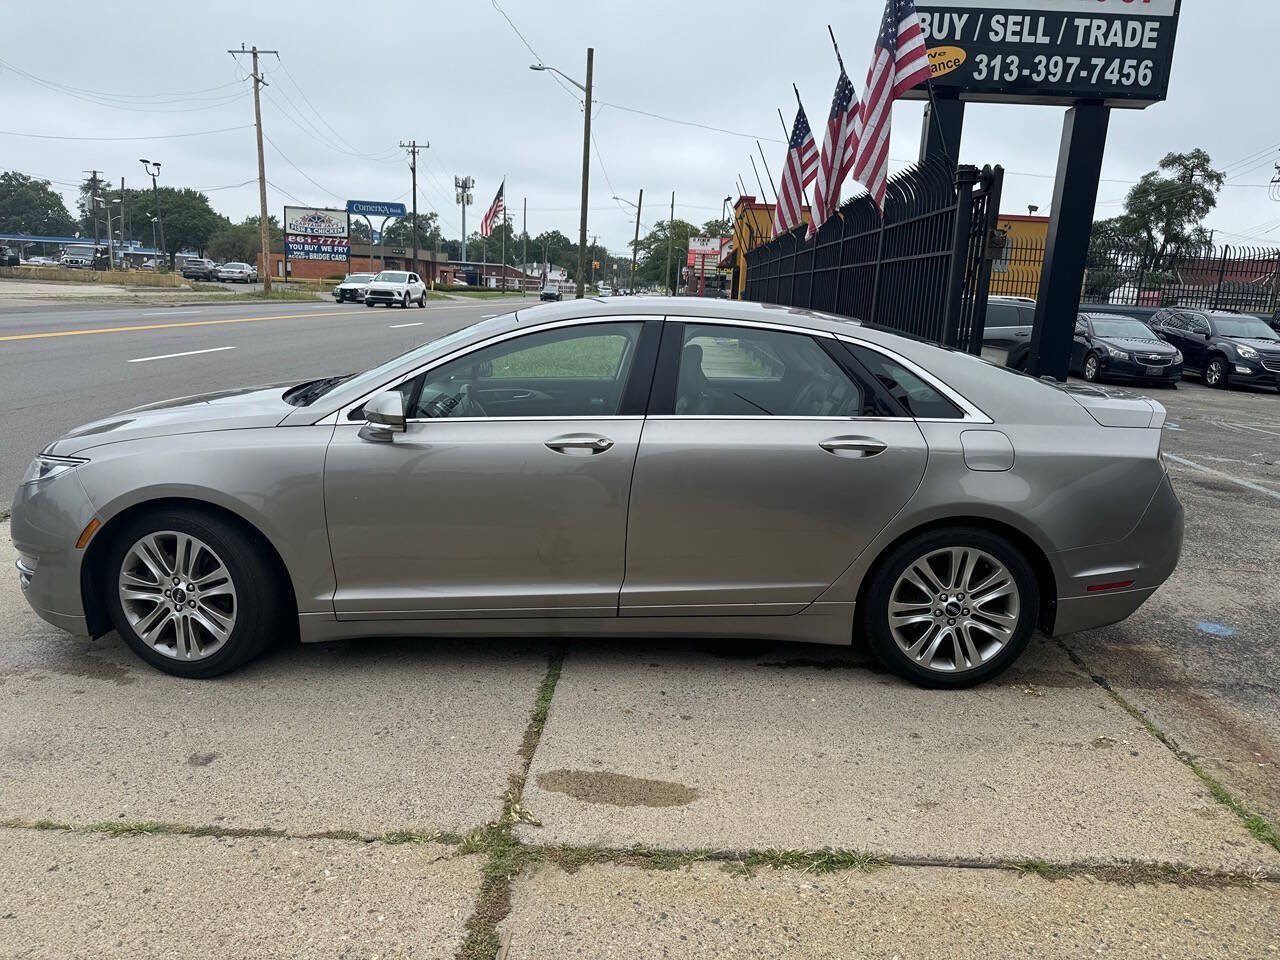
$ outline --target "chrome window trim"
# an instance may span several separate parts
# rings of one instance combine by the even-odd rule
[[[759,414],[729,415],[695,415],[661,414],[648,416],[647,419],[653,421],[776,421],[841,422],[845,423],[858,422],[897,422],[908,423],[919,422],[916,418],[902,417],[859,416],[855,417],[825,416],[798,416],[794,415],[774,416]],[[959,422],[957,419],[948,422]]]
[[[641,323],[652,318],[644,315],[619,315],[615,316],[573,318],[556,321],[523,329],[517,328],[476,343],[463,346],[452,352],[405,373],[399,374],[336,411],[339,423],[363,424],[367,421],[347,419],[350,412],[368,402],[370,398],[436,367],[506,340],[554,329],[586,324]],[[496,418],[416,418],[405,422],[433,422],[439,420],[465,421],[514,420],[526,419],[547,420],[582,419],[590,420],[611,419],[623,419],[616,416],[605,415],[600,417]],[[322,423],[325,417],[315,422]]]
[[[736,326],[799,334],[807,336],[831,339],[837,339],[837,335],[829,331],[768,321],[746,320],[734,318],[718,318],[696,317],[684,315],[668,315],[663,319],[667,322],[678,322],[690,326]]]
[[[837,339],[880,353],[898,363],[936,389],[960,408],[964,416],[956,418],[912,418],[917,422],[960,423],[975,423],[992,424],[996,422],[969,400],[931,373],[907,358],[881,345],[851,336],[837,335]]]

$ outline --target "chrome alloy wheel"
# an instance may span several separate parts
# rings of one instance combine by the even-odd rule
[[[911,562],[895,582],[888,603],[889,628],[897,646],[912,661],[929,670],[952,673],[974,669],[998,654],[1012,639],[1019,620],[1020,598],[1017,584],[1008,569],[992,555],[972,547],[955,547],[932,551]]]
[[[174,531],[157,531],[143,536],[126,552],[119,571],[118,586],[120,604],[131,627],[142,640],[160,654],[177,660],[202,660],[214,654],[226,643],[234,627],[238,608],[235,585],[224,562],[206,543],[191,535]]]

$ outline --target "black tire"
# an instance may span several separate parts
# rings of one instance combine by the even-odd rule
[[[417,304],[419,308],[425,309],[426,304],[425,291],[418,299]]]
[[[410,304],[410,299],[407,290],[403,295],[400,305],[402,309],[408,309]]]
[[[237,525],[206,511],[179,508],[157,511],[135,517],[118,530],[107,550],[101,585],[112,621],[122,639],[139,657],[163,672],[186,678],[208,678],[228,672],[259,655],[273,639],[284,634],[284,606],[280,601],[282,586],[266,554],[267,546]],[[217,554],[229,572],[236,589],[236,617],[230,634],[223,646],[202,660],[177,660],[158,651],[142,639],[127,620],[116,584],[127,552],[142,536],[159,531],[174,531],[189,534],[203,541]]]
[[[374,301],[366,300],[365,303],[366,307],[374,307],[375,305]]]
[[[1228,385],[1229,373],[1226,361],[1221,357],[1213,357],[1206,366],[1204,372],[1204,382],[1208,386],[1224,390]]]
[[[1029,561],[1016,547],[1003,537],[979,528],[949,527],[924,532],[905,540],[878,561],[867,582],[858,611],[858,625],[872,652],[890,670],[920,686],[935,688],[958,689],[981,683],[1004,671],[1026,649],[1039,618],[1040,600],[1038,583]],[[888,610],[892,591],[900,576],[918,559],[934,551],[951,547],[968,547],[983,551],[1004,565],[1018,590],[1018,619],[1010,638],[991,658],[977,666],[952,672],[929,669],[916,662],[899,647],[890,628]]]
[[[1082,366],[1082,374],[1084,379],[1088,382],[1096,382],[1099,380],[1101,371],[1101,362],[1096,354],[1090,353],[1085,356]]]

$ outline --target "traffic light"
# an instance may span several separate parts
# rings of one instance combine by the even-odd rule
[[[597,260],[592,260],[592,269],[599,269],[601,263]]]

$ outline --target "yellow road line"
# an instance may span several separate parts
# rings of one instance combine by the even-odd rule
[[[357,314],[363,311],[330,311],[291,315],[275,315],[252,317],[130,325],[123,326],[5,335],[0,335],[0,342],[16,341],[74,336],[107,334],[177,328],[255,322],[264,320],[338,316]]]

